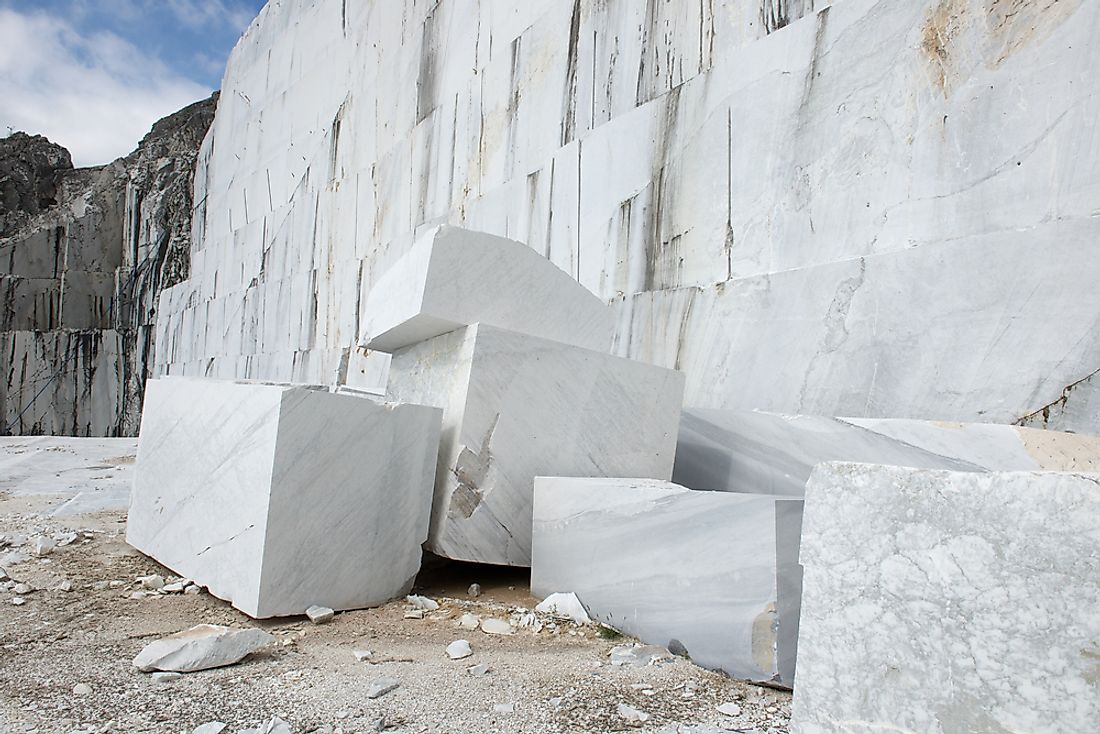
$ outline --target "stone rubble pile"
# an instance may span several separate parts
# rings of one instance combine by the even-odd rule
[[[609,663],[644,667],[678,655],[730,675],[797,689],[796,730],[804,734],[834,731],[824,703],[839,679],[856,691],[870,670],[908,671],[876,684],[899,700],[915,696],[907,682],[948,670],[913,661],[923,655],[917,631],[956,625],[935,635],[965,647],[994,634],[1016,640],[995,666],[1003,678],[1031,680],[1021,649],[1080,650],[1083,662],[1064,671],[1066,692],[1089,682],[1090,626],[1062,638],[1047,627],[1034,633],[1022,617],[964,621],[1025,600],[1041,619],[1067,618],[1069,609],[1054,589],[1082,571],[1075,593],[1082,608],[1100,599],[1100,574],[1086,555],[1053,553],[1064,530],[1053,512],[1073,512],[1082,528],[1099,518],[1100,438],[1001,425],[783,415],[753,411],[682,409],[683,374],[608,354],[609,313],[592,294],[520,243],[450,227],[432,229],[379,280],[367,299],[374,309],[359,335],[387,378],[372,390],[170,377],[149,382],[126,538],[185,578],[141,577],[137,594],[177,592],[197,583],[253,617],[305,614],[316,624],[328,623],[337,611],[376,605],[407,594],[420,567],[421,548],[458,560],[532,567],[532,593],[546,599],[533,610],[513,609],[505,618],[462,613],[455,629],[493,636],[565,624],[596,623],[634,635],[646,644],[614,648]],[[857,697],[830,701],[836,717],[862,717],[893,727],[899,719]],[[1008,580],[1040,531],[1050,536],[1034,547],[1041,578],[1015,587]],[[252,633],[213,628],[153,643],[179,647]],[[978,707],[1006,727],[1025,721],[1028,702]],[[435,599],[408,594],[405,619],[442,615]],[[474,654],[469,639],[455,639],[444,652],[456,662]],[[990,523],[1003,506],[1021,510],[1001,521],[1020,523],[1021,534]],[[975,682],[989,665],[976,658],[955,665]],[[628,726],[644,724],[647,714],[624,704],[617,713]],[[385,677],[372,683],[368,697],[383,697],[400,683]],[[228,645],[230,662],[272,639]],[[1087,706],[1059,713],[1060,721],[1082,721],[1094,712]],[[142,660],[141,669],[188,670]],[[730,702],[719,712],[735,721],[739,706]],[[978,702],[986,686],[976,681],[969,694]],[[34,552],[47,554],[52,540],[42,537]],[[468,672],[484,676],[490,668],[481,662]],[[886,624],[898,614],[911,614],[909,622]]]

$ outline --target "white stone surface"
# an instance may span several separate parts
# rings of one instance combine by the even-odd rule
[[[203,624],[150,643],[134,658],[133,665],[142,672],[150,672],[154,670],[181,672],[193,672],[233,664],[273,642],[274,637],[260,629],[235,629],[223,626]]]
[[[805,578],[798,667],[791,725],[792,734],[865,734],[871,731],[986,734],[1012,732],[1051,734],[1094,731],[1100,718],[1100,617],[1093,612],[1100,607],[1100,474],[1014,472],[981,474],[848,464],[827,464],[816,468],[807,489],[802,555]]]
[[[479,323],[599,351],[610,350],[612,315],[607,305],[554,264],[524,244],[492,235],[446,226],[428,231],[371,289],[364,307],[364,325],[361,342],[370,349],[392,352],[464,326]]]
[[[128,504],[137,448],[137,438],[78,438],[42,436],[0,437],[0,491],[15,496],[45,496],[53,498],[49,513],[57,518],[93,512],[123,510]]]
[[[313,604],[339,610],[376,605],[407,593],[420,564],[422,542],[426,537],[440,422],[439,410],[415,405],[381,405],[366,399],[283,385],[250,384],[186,378],[151,380],[147,388],[134,489],[127,526],[127,542],[253,617],[301,614]]]
[[[428,550],[456,560],[523,566],[530,565],[531,502],[534,478],[541,475],[671,477],[684,376],[678,372],[479,324],[435,338],[393,354],[387,399],[442,407],[443,423]]]
[[[968,424],[910,420],[888,420],[795,416],[745,410],[714,410],[688,408],[682,412],[673,481],[690,488],[742,491],[800,497],[815,464],[836,461],[967,471],[1055,470],[1068,471],[1100,471],[1100,437],[993,424]]]
[[[592,622],[583,604],[574,592],[556,592],[550,594],[535,607],[536,612],[569,618],[578,625],[584,625]]]
[[[531,593],[541,598],[566,589],[576,592],[593,618],[655,645],[685,648],[694,662],[742,678],[791,684],[794,672],[798,595],[797,539],[801,520],[801,500],[765,495],[690,490],[668,482],[648,480],[541,477],[536,479],[533,530]]]
[[[616,309],[616,353],[684,370],[688,405],[797,413],[1003,422],[1024,421],[1100,433],[1094,396],[1100,344],[1092,335],[1100,312],[1099,263],[1089,252],[1100,231],[1096,208],[1100,154],[1084,131],[1100,113],[1100,76],[1081,73],[1100,65],[1100,8],[1096,3],[963,0],[845,0],[837,3],[719,0],[705,3],[634,3],[473,0],[414,3],[284,0],[268,4],[229,59],[217,116],[199,163],[191,279],[163,294],[157,327],[157,372],[325,383],[345,358],[354,358],[372,289],[430,228],[446,223],[523,241]]]

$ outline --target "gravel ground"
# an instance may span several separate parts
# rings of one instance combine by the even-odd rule
[[[338,614],[329,625],[313,625],[303,617],[255,622],[207,593],[130,598],[139,576],[158,573],[170,579],[172,573],[124,544],[124,514],[114,511],[53,520],[43,514],[59,497],[0,495],[0,564],[14,580],[34,587],[17,607],[11,582],[0,582],[0,734],[27,732],[186,732],[213,719],[226,723],[231,734],[279,716],[296,732],[431,732],[463,734],[511,732],[664,732],[751,731],[786,733],[790,707],[790,694],[733,680],[677,658],[647,667],[612,667],[607,660],[611,648],[631,641],[604,639],[595,628],[562,623],[555,629],[520,628],[509,637],[459,629],[456,618],[465,612],[507,619],[535,606],[524,570],[429,562],[417,583],[417,591],[437,600],[442,607],[420,619],[408,619],[404,600],[379,608]],[[132,668],[131,661],[147,642],[201,623],[261,627],[276,636],[277,644],[233,666],[189,674],[166,684]],[[35,536],[77,531],[79,539],[38,559],[31,554]],[[369,684],[382,676],[400,680],[399,688],[375,700],[365,696]],[[455,639],[469,639],[474,656],[454,662],[443,651]],[[633,722],[619,712],[623,703],[649,717]],[[716,710],[723,703],[736,703],[742,714],[730,718]],[[481,662],[491,667],[487,676],[473,676],[467,669]],[[476,580],[484,590],[478,598],[467,597],[467,587]],[[371,662],[359,662],[352,651],[366,649],[374,653]],[[68,580],[72,591],[58,589]]]

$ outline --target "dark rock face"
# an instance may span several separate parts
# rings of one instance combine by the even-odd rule
[[[33,215],[56,204],[60,178],[74,169],[69,152],[64,148],[49,141],[46,137],[17,132],[12,135],[0,140],[0,237],[8,236]]]
[[[155,313],[160,292],[188,277],[194,167],[201,143],[214,117],[216,94],[157,122],[131,155],[99,168],[73,169],[68,152],[44,138],[16,133],[0,143],[0,435],[44,434],[90,436],[136,435],[144,386],[152,363]]]

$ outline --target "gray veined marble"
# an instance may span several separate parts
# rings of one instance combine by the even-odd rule
[[[546,475],[601,476],[633,476],[666,479],[671,475],[684,379],[680,372],[481,324],[476,324],[395,352],[391,363],[387,399],[438,406],[444,411],[430,533],[426,547],[433,552],[452,559],[507,565],[529,566],[531,550],[531,504],[535,477]]]
[[[805,571],[797,673],[791,727],[792,734],[868,734],[880,732],[920,732],[924,734],[1062,734],[1097,731],[1100,715],[1100,474],[1045,472],[971,473],[852,464],[826,464],[815,468],[807,488],[801,559]]]
[[[686,649],[693,662],[738,677],[790,685],[793,679],[798,628],[801,574],[797,559],[802,500],[768,495],[690,490],[669,482],[652,480],[540,477],[536,479],[532,550],[532,593],[539,597],[570,591],[576,593],[592,617],[655,645]]]
[[[488,234],[444,226],[422,235],[405,256],[392,266],[373,286],[364,305],[364,322],[361,340],[369,349],[391,352],[476,322],[599,351],[609,351],[613,316],[608,306],[558,267],[523,243]]]
[[[1100,471],[1100,441],[1098,437],[1002,425],[909,420],[867,419],[777,414],[758,411],[687,408],[682,413],[673,480],[690,488],[742,491],[801,497],[813,467],[821,462],[840,461],[968,471],[1046,470]]]
[[[420,565],[421,545],[426,538],[440,425],[440,410],[417,405],[384,405],[362,398],[285,385],[257,384],[172,377],[148,382],[127,529],[127,542],[255,618],[299,614],[315,603],[339,610],[375,605],[406,594]]]

